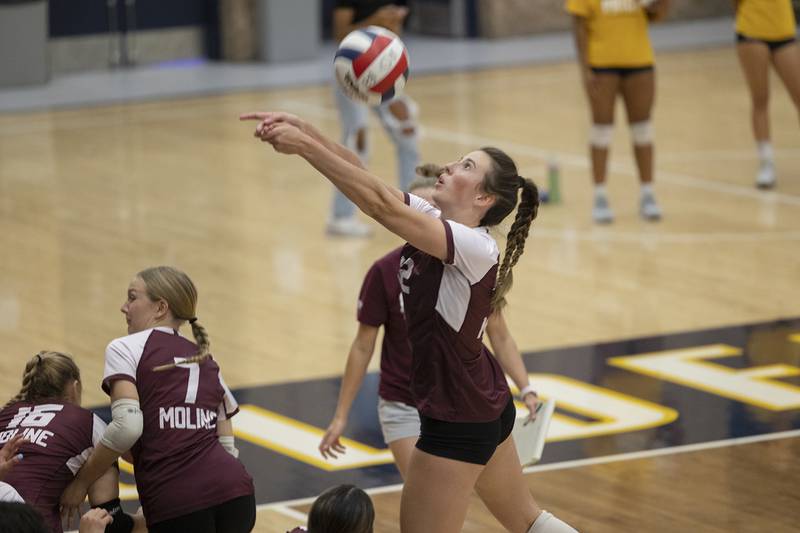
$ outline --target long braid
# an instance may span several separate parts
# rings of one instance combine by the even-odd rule
[[[209,337],[206,330],[202,325],[198,323],[196,318],[188,319],[198,348],[198,352],[192,356],[179,363],[171,363],[154,367],[153,371],[159,372],[187,364],[200,363],[210,356],[209,352],[210,344]]]
[[[498,270],[496,285],[492,298],[491,304],[493,309],[501,309],[506,303],[505,296],[510,289],[513,282],[512,270],[518,261],[524,250],[525,242],[529,233],[532,222],[538,214],[539,200],[538,189],[531,180],[518,177],[522,192],[515,219],[509,231],[503,260]]]
[[[32,381],[41,360],[41,353],[39,353],[26,364],[23,374],[22,385],[19,392],[5,404],[4,408],[17,403],[28,400],[28,396]]]

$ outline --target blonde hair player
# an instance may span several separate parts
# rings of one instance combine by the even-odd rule
[[[98,443],[107,425],[90,411],[81,407],[82,386],[79,369],[70,355],[51,351],[41,351],[26,363],[20,391],[0,409],[0,445],[25,437],[20,450],[24,459],[9,472],[4,481],[7,485],[0,487],[0,501],[23,501],[35,508],[43,517],[51,530],[60,533],[62,528],[59,512],[59,503],[62,493],[83,465],[87,456]],[[92,513],[110,517],[108,532],[130,532],[135,526],[134,518],[123,513],[119,498],[119,473],[115,465],[109,464],[88,488],[90,504],[97,509]],[[145,527],[141,517],[135,517],[139,528]]]
[[[270,143],[279,153],[299,155],[332,182],[366,214],[408,242],[402,252],[399,274],[412,353],[412,394],[421,419],[421,435],[411,455],[402,495],[400,525],[404,533],[445,533],[461,531],[473,487],[508,531],[541,533],[574,532],[573,528],[538,507],[526,485],[511,433],[515,417],[515,407],[502,369],[480,341],[492,310],[500,306],[511,283],[511,270],[524,250],[525,239],[538,208],[538,190],[532,181],[520,177],[512,160],[498,148],[483,147],[441,168],[433,196],[438,209],[420,198],[397,190],[366,171],[355,153],[323,136],[315,127],[295,116],[283,113],[252,113],[241,116],[242,120],[259,120],[254,136]],[[518,195],[522,195],[501,262],[498,249],[487,228],[497,225],[516,208]]]
[[[566,10],[573,15],[573,31],[582,77],[591,111],[592,125],[590,129],[589,140],[594,187],[593,220],[601,224],[613,222],[614,216],[608,198],[606,188],[608,155],[613,135],[614,109],[617,95],[621,95],[625,104],[633,148],[640,179],[640,214],[645,220],[658,221],[662,214],[653,190],[654,138],[651,116],[655,93],[654,56],[648,33],[648,21],[657,21],[665,18],[670,0],[566,0]]]
[[[223,380],[219,367],[209,353],[209,336],[196,317],[197,291],[191,279],[183,272],[168,266],[147,268],[137,274],[128,287],[127,297],[120,310],[126,317],[129,335],[111,341],[106,350],[103,389],[111,396],[112,421],[84,467],[62,497],[63,512],[69,516],[84,498],[87,485],[116,458],[130,450],[139,494],[150,533],[181,531],[238,533],[251,531],[256,520],[253,481],[240,461],[235,447],[231,417],[238,412],[238,405]],[[196,344],[180,335],[179,330],[187,321],[190,325]]]
[[[769,99],[769,67],[771,63],[787,90],[800,115],[800,48],[796,40],[796,21],[790,0],[734,0],[736,11],[736,26],[737,50],[741,67],[747,82],[752,104],[751,115],[752,127],[760,163],[755,186],[766,189],[774,187],[776,179],[773,147],[770,138],[768,103]]]
[[[348,356],[335,413],[319,446],[321,454],[326,458],[334,458],[347,451],[340,439],[347,425],[350,409],[363,380],[372,357],[380,326],[384,327],[381,355],[378,414],[384,439],[391,451],[401,476],[405,477],[412,451],[420,433],[420,419],[411,394],[411,349],[402,308],[398,271],[403,247],[399,247],[375,262],[365,276],[359,295],[357,317],[359,325]],[[497,310],[490,315],[486,330],[495,355],[504,371],[511,377],[520,390],[520,396],[529,410],[529,419],[534,418],[538,401],[537,393],[529,383],[528,375],[516,344],[508,328],[501,310]],[[432,196],[436,182],[436,177],[418,177],[409,188],[409,192],[432,204]],[[440,172],[437,165],[427,165],[417,169],[418,174],[437,176]]]
[[[395,147],[400,188],[405,191],[415,176],[415,168],[419,161],[418,138],[418,106],[406,93],[373,108]],[[333,15],[333,30],[335,39],[339,42],[352,31],[372,25],[380,26],[401,35],[408,8],[405,0],[336,0]],[[370,150],[368,127],[370,109],[367,105],[348,99],[336,83],[335,92],[336,104],[340,114],[342,143],[359,155],[364,164],[368,165]],[[327,232],[332,235],[356,237],[367,237],[371,232],[370,227],[356,219],[356,208],[350,200],[338,190],[334,189],[332,212],[327,225]]]

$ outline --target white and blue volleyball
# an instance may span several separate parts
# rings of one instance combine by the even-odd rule
[[[345,95],[356,101],[372,105],[377,105],[390,100],[402,94],[409,74],[409,63],[407,50],[401,39],[394,33],[384,28],[376,26],[355,30],[346,36],[341,42],[335,56],[334,65],[336,78]]]

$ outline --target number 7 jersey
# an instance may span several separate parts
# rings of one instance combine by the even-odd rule
[[[222,378],[219,367],[210,356],[200,363],[180,364],[197,353],[197,346],[170,328],[158,327],[116,339],[107,346],[102,388],[109,394],[113,383],[122,379],[136,385],[144,422],[142,435],[132,449],[136,481],[145,516],[149,525],[213,506],[254,492],[252,479],[239,460],[230,455],[218,442],[216,428],[218,420],[228,419],[238,412],[238,404]],[[154,367],[178,362],[176,367],[155,373]]]

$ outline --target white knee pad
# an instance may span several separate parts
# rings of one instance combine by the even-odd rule
[[[377,108],[378,114],[387,132],[397,144],[409,139],[416,139],[418,126],[418,118],[419,110],[415,101],[406,95],[402,95],[392,102],[400,101],[404,104],[408,111],[408,118],[404,120],[400,120],[393,115],[389,108],[389,103],[383,104]],[[408,129],[413,129],[414,133],[410,134],[403,132]]]
[[[650,120],[641,121],[629,124],[633,144],[637,146],[653,144],[654,135],[652,123]]]
[[[596,123],[591,126],[589,138],[590,145],[597,148],[608,148],[611,143],[613,135],[613,124],[596,124]]]
[[[576,529],[573,528],[547,511],[543,510],[537,519],[529,529],[527,533],[578,533]]]

